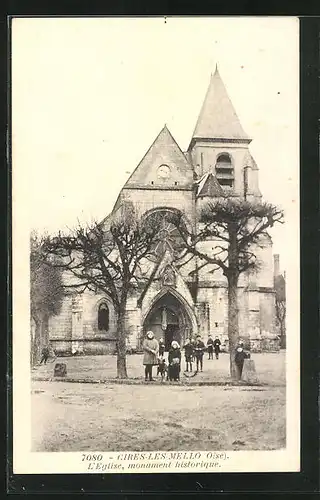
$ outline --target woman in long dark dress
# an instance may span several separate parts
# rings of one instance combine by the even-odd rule
[[[175,341],[173,341],[170,348],[168,357],[169,365],[169,380],[173,380],[176,381],[180,380],[181,360],[181,353],[179,344]]]

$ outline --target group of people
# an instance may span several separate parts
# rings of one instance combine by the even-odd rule
[[[145,368],[145,381],[153,381],[152,370],[152,366],[158,366],[157,373],[164,377],[166,373],[167,380],[176,381],[180,380],[181,364],[181,349],[178,341],[172,341],[168,354],[168,364],[166,364],[164,356],[165,352],[165,344],[162,338],[158,343],[152,331],[148,331],[145,339],[143,345],[144,356],[143,361]],[[208,351],[208,360],[213,359],[213,351],[217,360],[219,357],[221,342],[217,336],[215,340],[209,335],[206,347],[199,334],[195,339],[191,338],[187,339],[183,348],[185,356],[186,372],[192,372],[193,368],[193,363],[196,363],[196,371],[203,371],[203,360],[205,351]]]

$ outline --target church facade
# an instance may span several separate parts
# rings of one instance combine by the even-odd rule
[[[128,349],[139,351],[146,331],[152,330],[158,339],[163,338],[168,348],[173,339],[182,344],[188,336],[202,335],[204,342],[209,334],[219,337],[224,348],[228,350],[227,281],[220,270],[211,270],[210,265],[200,270],[195,258],[188,262],[181,257],[181,242],[175,228],[166,221],[166,214],[171,211],[181,211],[185,221],[194,232],[199,226],[199,214],[204,204],[211,200],[227,196],[259,201],[262,197],[259,187],[258,167],[249,150],[251,140],[243,129],[217,69],[211,78],[188,150],[183,152],[165,125],[122,189],[113,210],[114,213],[127,201],[132,202],[140,215],[150,216],[156,212],[163,213],[163,228],[155,244],[155,259],[145,263],[143,273],[149,284],[137,290],[127,301],[126,324]],[[49,337],[57,353],[114,353],[116,349],[116,325],[114,311],[110,297],[86,291],[83,295],[66,296],[60,314],[49,320]],[[260,264],[258,272],[250,274],[245,272],[239,279],[239,324],[240,336],[251,345],[251,349],[256,351],[278,349],[275,320],[275,300],[272,246],[271,238],[266,235],[261,240],[255,252]],[[214,241],[207,241],[202,245],[212,247]]]

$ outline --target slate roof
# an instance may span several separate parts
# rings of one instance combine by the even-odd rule
[[[193,139],[199,138],[222,139],[235,139],[250,140],[243,129],[220,75],[217,67],[215,72],[211,77],[210,83],[203,103],[193,135]]]

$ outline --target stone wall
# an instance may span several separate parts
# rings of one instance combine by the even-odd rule
[[[132,201],[137,208],[139,213],[143,214],[148,211],[159,207],[166,208],[173,208],[178,209],[185,213],[188,219],[191,221],[193,216],[193,190],[179,190],[143,189],[131,189],[127,188],[122,190],[122,199],[125,200]]]
[[[111,301],[106,296],[87,291],[80,295],[66,296],[63,301],[61,311],[59,315],[50,318],[49,323],[49,330],[50,340],[54,348],[58,354],[65,353],[69,354],[74,353],[98,354],[114,352],[115,348],[116,332],[116,321],[113,307]],[[109,309],[109,327],[108,331],[99,331],[98,326],[98,310],[100,302],[106,302]]]
[[[275,293],[272,289],[268,291],[260,291],[260,302],[259,306],[260,310],[260,317],[261,337],[268,337],[276,335],[277,331],[275,321]]]
[[[114,340],[116,333],[116,320],[113,306],[111,300],[106,296],[102,294],[95,294],[92,292],[86,292],[83,296],[83,337],[87,339],[96,338],[98,337],[102,339]],[[107,303],[109,311],[109,327],[108,331],[99,331],[98,326],[98,314],[99,306],[102,302]]]
[[[63,300],[61,310],[59,315],[53,316],[49,320],[49,335],[51,340],[56,339],[58,340],[71,339],[72,333],[72,296],[66,296]]]

